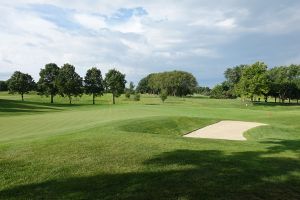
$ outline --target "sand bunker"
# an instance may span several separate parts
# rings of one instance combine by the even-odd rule
[[[252,122],[234,121],[229,121],[225,120],[227,121],[221,121],[217,123],[213,124],[197,130],[185,135],[184,136],[184,137],[203,138],[219,139],[234,140],[246,140],[246,139],[243,135],[244,132],[252,128],[263,125],[267,125],[265,124]]]

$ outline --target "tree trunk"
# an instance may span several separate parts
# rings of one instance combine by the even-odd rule
[[[51,103],[53,103],[53,97],[54,97],[51,93]]]
[[[69,96],[69,104],[72,104],[72,98],[73,97]]]
[[[277,102],[277,98],[275,96],[275,104]]]
[[[22,92],[21,95],[22,101],[24,101],[24,94]]]
[[[93,104],[95,104],[95,96],[93,92]]]
[[[253,96],[251,96],[251,102],[253,102]]]
[[[297,103],[298,105],[298,100],[299,100],[297,97]]]
[[[289,103],[291,103],[291,98],[289,98]]]
[[[113,97],[113,104],[115,104],[115,97],[114,93],[112,93]]]

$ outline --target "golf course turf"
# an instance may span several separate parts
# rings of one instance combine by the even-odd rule
[[[169,97],[163,104],[157,96],[142,95],[140,101],[129,100],[122,96],[116,100],[116,105],[111,105],[111,95],[107,94],[96,99],[96,105],[91,105],[91,97],[86,95],[81,98],[75,98],[72,105],[68,105],[68,100],[60,97],[54,97],[55,104],[49,104],[49,98],[38,96],[34,94],[25,95],[25,102],[20,101],[19,95],[10,95],[5,92],[0,92],[0,199],[195,199],[300,199],[300,106],[293,104],[268,104],[262,103],[254,104],[237,100],[219,100],[200,97],[189,97],[185,98]],[[269,125],[251,129],[244,134],[248,141],[220,140],[182,137],[184,134],[222,120],[235,120],[264,123]]]

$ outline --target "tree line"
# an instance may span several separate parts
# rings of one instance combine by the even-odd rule
[[[260,100],[260,97],[263,97],[265,102],[267,102],[269,97],[273,97],[276,103],[279,98],[281,102],[285,102],[287,99],[289,102],[293,99],[297,100],[297,104],[300,97],[300,65],[279,66],[268,69],[267,65],[262,62],[257,62],[250,65],[241,65],[230,68],[227,69],[224,73],[226,80],[220,84],[216,85],[210,92],[210,96],[214,98],[234,98],[239,97],[248,98],[252,101],[256,100]]]
[[[104,80],[102,77],[101,70],[94,67],[88,70],[87,71],[85,77],[83,78],[75,71],[75,67],[69,63],[65,64],[61,67],[59,67],[54,63],[45,64],[45,67],[40,70],[40,78],[36,84],[31,75],[17,71],[13,73],[9,80],[0,82],[0,90],[7,90],[11,93],[17,93],[21,95],[22,101],[24,101],[24,95],[30,91],[36,90],[39,95],[50,96],[50,102],[53,103],[55,95],[60,95],[69,99],[71,105],[73,97],[81,96],[84,93],[92,96],[92,101],[95,105],[95,97],[103,95],[104,92],[108,92],[112,93],[112,100],[115,105],[115,98],[120,96],[124,91],[126,82],[125,75],[115,69],[112,69],[107,72]]]
[[[190,73],[182,71],[172,71],[168,72],[154,73],[148,75],[139,81],[137,88],[137,92],[144,93],[155,94],[159,94],[163,96],[169,95],[170,96],[180,96],[180,97],[188,95],[192,95],[195,91],[195,89],[198,84],[195,77]]]
[[[125,97],[129,98],[134,94],[134,100],[140,101],[140,93],[157,94],[164,103],[168,96],[177,96],[181,97],[198,93],[206,95],[212,98],[235,98],[239,97],[252,99],[251,101],[259,100],[262,96],[267,103],[269,97],[273,97],[275,101],[279,100],[283,102],[294,99],[298,101],[300,97],[300,65],[279,66],[268,69],[267,65],[261,61],[250,65],[240,65],[226,69],[224,75],[226,80],[212,88],[198,86],[196,78],[190,73],[183,71],[170,71],[150,74],[140,80],[135,90],[134,84],[130,81],[129,88],[125,88],[126,81],[125,75],[114,69],[110,69],[103,80],[101,72],[98,68],[92,68],[87,71],[84,79],[76,73],[74,65],[66,64],[59,68],[55,63],[46,64],[44,68],[39,72],[40,78],[36,84],[32,77],[19,71],[14,72],[9,81],[0,81],[0,91],[4,90],[8,90],[12,93],[19,93],[24,101],[23,95],[34,89],[41,95],[50,96],[50,102],[53,103],[55,95],[60,95],[69,99],[70,105],[72,102],[72,97],[80,96],[84,93],[92,96],[93,105],[95,102],[95,97],[103,95],[104,91],[112,93],[112,100],[115,105],[115,98],[125,92]]]

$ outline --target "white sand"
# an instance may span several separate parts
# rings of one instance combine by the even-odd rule
[[[246,140],[246,139],[243,135],[244,132],[252,128],[259,126],[266,125],[266,124],[252,122],[234,121],[229,121],[225,120],[227,121],[221,121],[217,123],[213,124],[197,130],[185,135],[184,136],[184,137],[203,138],[219,139],[234,140]]]

